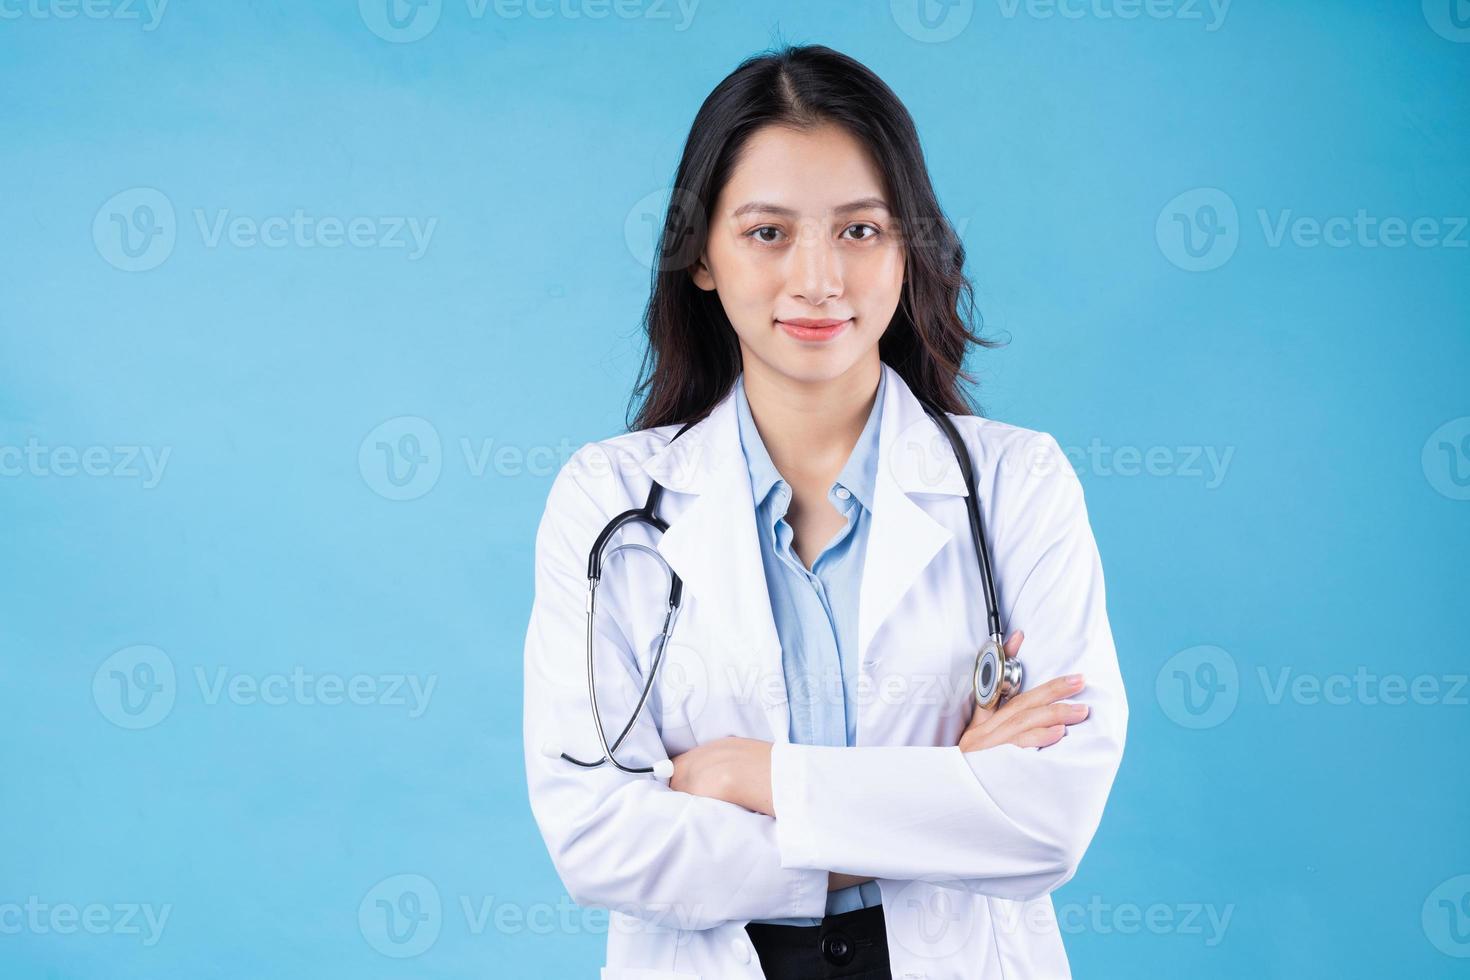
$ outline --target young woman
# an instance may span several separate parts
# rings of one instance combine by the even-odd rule
[[[697,113],[678,169],[647,314],[649,345],[632,431],[583,446],[555,478],[538,534],[534,604],[525,649],[525,758],[532,808],[557,870],[575,902],[610,908],[606,978],[1056,978],[1070,975],[1049,893],[1072,876],[1098,825],[1123,750],[1128,712],[1105,607],[1103,577],[1079,482],[1051,435],[984,419],[970,410],[959,383],[969,346],[990,346],[967,328],[970,299],[962,246],[937,204],[911,117],[888,87],[862,64],[825,47],[808,45],[749,59],[718,85]],[[977,650],[987,637],[987,605],[957,457],[922,402],[946,413],[968,448],[1009,655],[1025,658],[1024,688],[990,710],[977,707],[971,680]],[[610,520],[649,503],[666,528],[627,522],[606,539],[594,601],[589,601],[590,555]],[[671,570],[681,593],[669,636]],[[592,694],[606,732],[592,725]]]

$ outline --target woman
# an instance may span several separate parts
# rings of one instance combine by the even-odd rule
[[[537,537],[535,600],[526,643],[525,755],[532,808],[557,870],[575,902],[611,908],[605,978],[1065,977],[1070,974],[1048,893],[1072,876],[1097,827],[1124,747],[1127,707],[1105,608],[1102,574],[1079,483],[1051,435],[977,417],[958,385],[971,334],[963,248],[936,202],[911,117],[885,84],[855,60],[814,45],[748,59],[713,91],[697,114],[677,173],[647,315],[649,347],[639,391],[646,393],[631,432],[583,446],[555,478]],[[964,476],[920,398],[948,413],[969,449],[1011,657],[1027,632],[1025,689],[991,711],[975,707],[970,670],[988,630],[980,574],[967,519]],[[623,549],[604,564],[595,605],[596,700],[619,762],[632,768],[672,759],[669,779],[569,762],[604,758],[589,712],[586,666],[588,551],[611,518],[644,504],[654,480],[664,488],[658,507],[666,532],[629,524],[621,540],[655,550],[683,583],[682,607],[660,655],[669,579],[647,550]],[[643,715],[616,745],[657,655],[662,656]]]

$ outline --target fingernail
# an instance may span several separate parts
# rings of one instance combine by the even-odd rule
[[[1068,684],[1075,686],[1081,686],[1083,679],[1083,675],[1079,673],[1080,674],[1075,674],[1067,675],[1066,680]]]

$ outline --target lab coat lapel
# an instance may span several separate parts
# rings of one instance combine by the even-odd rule
[[[718,648],[733,650],[734,663],[706,662],[710,671],[730,669],[738,673],[736,688],[757,693],[775,741],[789,741],[789,718],[779,636],[772,613],[756,527],[753,496],[740,440],[733,387],[705,418],[647,460],[643,468],[669,491],[696,495],[684,509],[669,519],[669,529],[659,538],[658,549],[685,584],[686,595],[694,597],[708,623],[709,635],[730,638]],[[664,514],[674,511],[665,504]]]
[[[858,624],[858,661],[870,663],[869,650],[876,633],[937,552],[953,538],[953,533],[908,494],[966,494],[962,475],[956,465],[947,440],[899,374],[885,363],[886,386],[879,442],[879,462],[874,490],[874,504],[860,592]]]

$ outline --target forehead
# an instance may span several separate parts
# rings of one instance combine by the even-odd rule
[[[865,146],[840,126],[828,124],[809,130],[797,130],[782,126],[765,126],[753,134],[742,147],[717,205],[719,211],[727,215],[746,202],[759,201],[780,205],[803,213],[821,214],[836,206],[867,196],[885,198],[883,175]]]

